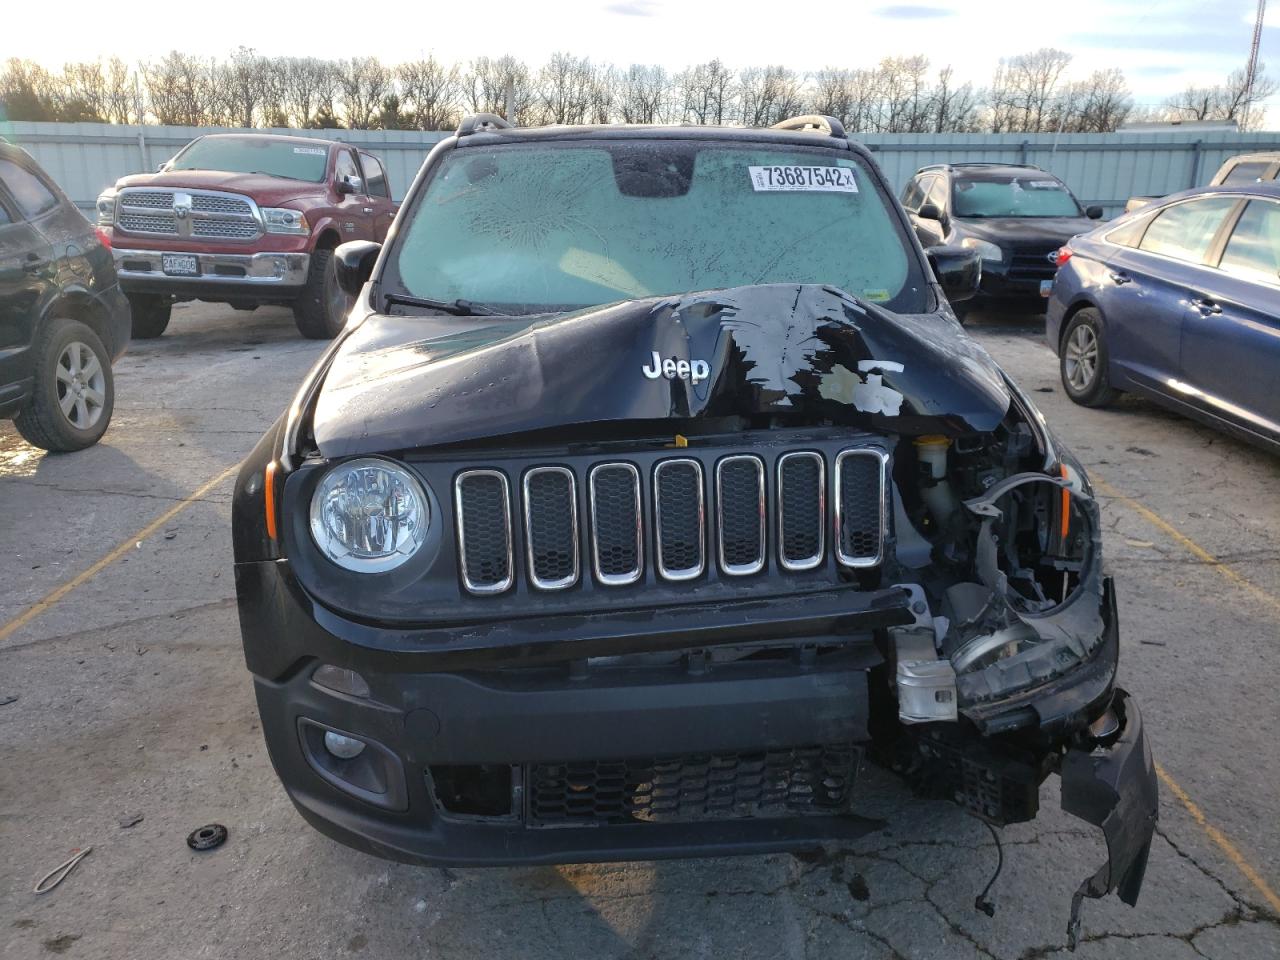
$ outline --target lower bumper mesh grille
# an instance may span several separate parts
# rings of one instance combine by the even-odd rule
[[[835,744],[748,753],[723,753],[644,759],[582,761],[541,764],[529,768],[529,825],[655,823],[744,818],[783,817],[811,814],[838,814],[848,810],[862,753],[854,744]]]

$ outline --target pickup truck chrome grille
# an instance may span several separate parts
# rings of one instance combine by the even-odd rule
[[[870,568],[882,563],[888,511],[888,456],[876,446],[783,452],[766,458],[755,453],[683,452],[679,456],[637,457],[642,466],[623,458],[569,465],[470,469],[456,475],[454,493],[460,571],[465,591],[479,595],[504,593],[522,576],[535,591],[564,591],[584,581],[602,588],[624,587],[650,576],[672,584],[713,575],[725,581],[749,577],[770,567],[791,573],[817,569],[833,561],[847,568]]]
[[[143,188],[124,188],[118,194],[115,227],[124,232],[146,236],[185,237],[220,240],[247,241],[256,239],[263,233],[256,203],[251,198],[214,191],[190,190],[154,190]]]

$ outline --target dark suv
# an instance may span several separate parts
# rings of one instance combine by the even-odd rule
[[[95,229],[25,151],[0,140],[0,418],[12,418],[25,440],[50,451],[72,451],[95,444],[107,429],[113,411],[114,389],[111,364],[124,353],[130,338],[129,306],[117,283],[110,250]]]
[[[1072,237],[1092,229],[1103,211],[1100,206],[1083,207],[1061,180],[1035,166],[986,163],[933,164],[919,169],[903,190],[902,201],[911,217],[921,243],[928,249],[939,244],[958,244],[979,253],[982,263],[981,291],[973,303],[983,301],[1043,310],[1056,269],[1051,255]],[[955,308],[962,321],[968,304]]]
[[[869,756],[998,825],[1035,817],[1042,779],[1061,773],[1064,808],[1104,830],[1111,859],[1079,892],[1136,901],[1156,816],[1156,779],[1135,701],[1114,685],[1119,640],[1114,591],[1101,566],[1099,511],[1084,472],[1020,391],[953,319],[945,294],[961,299],[977,283],[973,252],[939,247],[929,262],[869,153],[829,118],[798,118],[776,128],[588,127],[513,129],[496,117],[471,118],[429,154],[386,244],[348,243],[335,252],[339,279],[358,299],[348,325],[241,468],[233,508],[236,585],[245,652],[274,766],[302,816],[328,835],[377,855],[432,864],[546,863],[810,849],[882,826],[857,815],[862,758]]]

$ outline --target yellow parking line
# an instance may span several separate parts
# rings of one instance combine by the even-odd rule
[[[0,643],[25,625],[56,604],[76,588],[92,578],[161,528],[181,511],[216,487],[238,470],[238,464],[220,473],[146,526],[132,535],[91,566],[66,583],[58,587],[30,606],[22,613],[0,627]]]
[[[1120,492],[1105,481],[1091,475],[1092,482],[1098,491],[1128,507],[1208,566],[1270,608],[1280,611],[1280,601],[1240,574],[1182,532],[1158,514],[1135,499]],[[1280,897],[1221,830],[1210,822],[1201,809],[1157,761],[1155,770],[1160,780],[1179,801],[1202,829],[1261,895],[1275,913],[1280,916]]]
[[[1158,514],[1138,501],[1118,491],[1108,483],[1091,474],[1091,479],[1096,489],[1113,499],[1119,501],[1156,527],[1197,558],[1268,607],[1280,612],[1280,600],[1246,578],[1184,534]]]
[[[1155,763],[1155,770],[1162,783],[1174,794],[1205,832],[1260,893],[1275,913],[1280,917],[1280,897],[1223,833],[1209,821],[1199,807],[1159,763]]]

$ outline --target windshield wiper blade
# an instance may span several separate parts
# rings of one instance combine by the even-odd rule
[[[437,310],[453,315],[462,316],[502,316],[499,312],[483,305],[464,299],[440,300],[386,292],[384,296],[388,304],[397,304]]]

